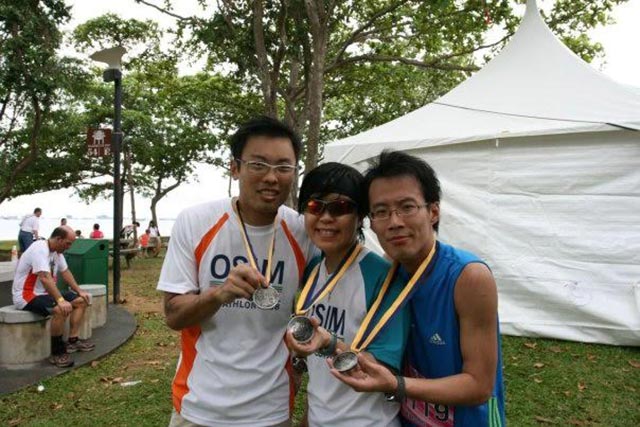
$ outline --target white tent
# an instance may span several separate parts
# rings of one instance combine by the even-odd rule
[[[436,101],[384,125],[327,145],[324,160],[344,162],[365,170],[369,160],[385,149],[402,150],[426,159],[438,173],[443,189],[440,239],[472,251],[488,261],[497,279],[502,333],[624,345],[640,345],[640,93],[615,82],[590,67],[563,45],[544,24],[534,0],[527,0],[527,10],[519,29],[501,53],[476,74]]]

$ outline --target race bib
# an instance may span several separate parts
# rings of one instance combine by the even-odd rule
[[[402,404],[401,411],[403,418],[419,427],[454,427],[454,417],[455,407],[441,404],[435,404],[413,399],[407,397]],[[405,376],[416,378],[424,378],[412,367],[407,367],[405,370]]]

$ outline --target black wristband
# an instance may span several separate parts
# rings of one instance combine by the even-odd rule
[[[396,402],[401,403],[405,399],[406,395],[406,387],[404,377],[396,374],[397,387],[394,393],[385,393],[385,397],[387,401],[392,402]]]
[[[320,349],[316,352],[316,355],[322,357],[329,357],[333,356],[336,350],[337,344],[338,339],[336,334],[332,332],[329,332],[331,337],[330,340],[329,344],[327,346]]]

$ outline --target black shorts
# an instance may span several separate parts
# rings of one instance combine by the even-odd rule
[[[44,295],[39,295],[33,298],[23,309],[46,317],[51,315],[52,312],[57,303],[52,296],[46,294]],[[78,294],[72,291],[66,291],[62,292],[62,296],[66,301],[71,302],[80,296]]]

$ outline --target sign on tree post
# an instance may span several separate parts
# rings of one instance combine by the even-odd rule
[[[111,129],[105,128],[88,128],[87,137],[87,150],[89,157],[98,157],[111,156]]]

